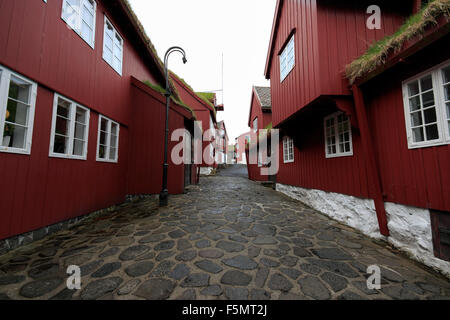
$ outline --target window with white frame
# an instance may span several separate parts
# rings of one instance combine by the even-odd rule
[[[95,37],[95,28],[96,6],[96,2],[93,0],[63,0],[62,13],[62,19],[94,49]]]
[[[406,81],[403,85],[403,90],[408,143],[409,148],[414,148],[446,144],[450,143],[450,64],[448,60],[447,62],[412,79]]]
[[[254,132],[257,132],[258,130],[258,118],[255,118],[253,121],[253,128]]]
[[[338,112],[325,118],[324,122],[325,132],[325,136],[326,154],[327,158],[337,157],[344,156],[349,156],[353,155],[352,136],[350,118],[342,112]]]
[[[118,74],[122,75],[123,49],[123,39],[120,35],[116,30],[110,21],[109,21],[105,15],[104,31],[103,46],[103,58]]]
[[[15,73],[4,67],[0,66],[0,151],[14,153],[30,154],[31,150],[34,118],[37,90],[37,84]]]
[[[56,93],[54,99],[52,126],[50,148],[49,156],[53,157],[68,158],[86,160],[87,158],[87,152],[89,128],[90,110]]]
[[[284,163],[290,163],[294,162],[294,142],[292,138],[288,137],[284,137],[283,140],[283,155]]]
[[[97,151],[97,161],[114,162],[118,161],[119,135],[120,125],[117,123],[101,115],[99,118],[98,142]]]
[[[280,65],[280,82],[282,82],[288,75],[291,72],[295,65],[295,44],[294,35],[292,35],[291,38],[284,49],[283,50],[279,57]]]

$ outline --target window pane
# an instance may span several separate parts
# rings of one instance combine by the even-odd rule
[[[108,123],[109,122],[105,119],[102,119],[101,122],[101,130],[103,131],[107,131]]]
[[[437,124],[433,124],[435,125],[427,126],[426,129],[427,140],[434,140],[439,139],[438,127]]]
[[[449,101],[450,99],[450,84],[446,85],[444,87],[444,95],[445,101]]]
[[[446,104],[447,115],[447,119],[450,119],[450,102]]]
[[[101,145],[99,147],[99,158],[104,159],[106,158],[106,147]]]
[[[53,152],[56,153],[62,154],[66,154],[68,143],[68,138],[63,136],[55,135],[54,145]]]
[[[111,66],[113,59],[112,51],[108,50],[110,49],[105,48],[104,53],[104,58],[106,62],[108,62]]]
[[[409,97],[417,95],[419,92],[419,88],[418,81],[414,81],[413,83],[408,84]]]
[[[427,91],[433,88],[431,75],[426,77],[425,77],[420,80],[421,84],[421,92]]]
[[[70,103],[59,98],[58,102],[57,115],[67,118],[69,118],[70,112],[70,108],[71,104]]]
[[[62,17],[68,24],[70,26],[74,29],[76,29],[76,25],[78,20],[78,13],[80,10],[80,1],[82,0],[66,0],[63,9]]]
[[[55,129],[55,133],[61,135],[68,136],[69,134],[68,129],[69,131],[69,122],[67,119],[57,116],[56,120]]]
[[[111,133],[116,136],[117,136],[118,132],[118,125],[114,123],[112,123],[111,126]]]
[[[117,138],[117,136],[111,135],[110,140],[110,146],[114,148],[118,146],[116,144]]]
[[[100,144],[102,145],[106,145],[106,134],[107,136],[106,132],[101,131],[100,134]]]
[[[83,124],[86,124],[87,120],[87,114],[86,110],[80,109],[82,108],[77,108],[76,113],[76,121]]]
[[[110,152],[109,157],[110,160],[116,160],[117,149],[115,148],[110,148]]]
[[[82,18],[85,23],[92,29],[93,27],[94,18],[93,17],[93,11],[90,10],[94,10],[93,9],[91,4],[91,8],[86,7],[86,4],[83,8],[82,13]]]
[[[31,85],[28,83],[12,75],[11,78],[9,90],[9,94],[8,96],[13,99],[20,101],[26,104],[29,104],[30,100],[30,95]]]
[[[411,125],[412,127],[416,127],[422,125],[422,115],[421,111],[417,111],[419,112],[412,113],[411,116]]]
[[[108,35],[106,35],[104,40],[105,42],[105,46],[112,51],[113,45],[113,39]]]
[[[82,27],[81,34],[82,38],[90,44],[92,44],[93,34],[93,32],[91,28],[84,22],[82,23]]]
[[[435,123],[437,120],[436,113],[436,109],[434,108],[429,108],[431,109],[424,110],[425,123],[427,124],[431,123]]]
[[[445,84],[450,82],[450,66],[446,67],[446,68],[442,70],[442,75],[444,84]]]
[[[7,147],[11,147],[15,148],[24,149],[25,145],[27,130],[26,128],[11,124],[9,124],[5,123],[5,129],[4,127],[2,146]]]
[[[116,71],[120,72],[121,70],[121,62],[116,56],[114,59],[113,67]]]
[[[423,107],[424,108],[435,105],[434,104],[434,95],[433,90],[422,95]]]
[[[421,105],[420,98],[418,95],[417,97],[411,98],[410,101],[410,111],[415,111],[419,110]]]
[[[84,146],[85,142],[83,141],[78,140],[74,140],[73,151],[73,155],[78,156],[83,156],[84,154]]]
[[[8,99],[6,113],[5,117],[6,121],[19,124],[25,126],[27,126],[28,120],[28,116],[29,106],[19,102],[17,102],[13,100]]]
[[[414,142],[420,142],[424,141],[424,137],[423,128],[421,127],[419,128],[417,128],[413,129],[413,136]]]
[[[76,139],[85,140],[85,132],[86,126],[81,124],[76,123],[75,126],[75,133],[74,135]]]

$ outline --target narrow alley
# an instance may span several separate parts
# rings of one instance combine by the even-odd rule
[[[186,194],[170,197],[168,208],[159,208],[157,199],[153,198],[124,204],[111,213],[87,221],[72,229],[60,232],[42,240],[15,250],[0,258],[0,299],[179,299],[240,299],[264,300],[272,299],[449,299],[450,285],[447,279],[429,270],[382,243],[377,242],[275,191],[245,178],[245,166],[222,170],[214,177],[202,177],[199,185],[190,187]],[[366,283],[367,269],[371,265],[378,265],[381,270],[381,290],[369,290]],[[69,290],[66,286],[69,265],[81,266],[81,290]]]

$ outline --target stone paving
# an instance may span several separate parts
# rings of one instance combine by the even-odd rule
[[[247,299],[256,300],[279,299],[287,300],[320,299],[450,299],[450,283],[447,279],[414,262],[382,243],[378,243],[320,214],[298,202],[244,178],[223,175],[214,177],[202,178],[200,186],[191,186],[186,194],[170,197],[170,207],[158,209],[155,198],[125,204],[112,214],[88,221],[73,229],[58,233],[41,241],[15,250],[0,258],[0,299],[107,299],[180,299],[187,300],[202,299]],[[369,290],[366,285],[367,267],[374,264],[381,266],[382,278],[380,290]],[[81,266],[82,290],[68,290],[66,268],[70,265]]]

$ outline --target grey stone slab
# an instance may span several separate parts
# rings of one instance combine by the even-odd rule
[[[0,276],[0,286],[10,285],[11,284],[15,284],[23,282],[26,278],[25,276],[21,275],[8,275],[4,276]]]
[[[149,300],[164,300],[169,298],[175,287],[175,282],[165,279],[158,278],[154,278],[146,281],[140,285],[138,289],[135,291],[134,295]]]
[[[330,272],[324,272],[320,277],[324,282],[328,283],[334,292],[338,292],[346,288],[348,283],[347,279]]]
[[[277,244],[278,242],[274,237],[270,236],[257,236],[255,240],[253,240],[253,243],[257,245],[270,245]]]
[[[174,279],[176,280],[180,280],[188,276],[190,272],[190,269],[186,264],[182,263],[183,264],[178,264],[172,271],[169,275],[169,277]]]
[[[206,248],[211,247],[211,241],[207,240],[208,239],[205,239],[197,241],[195,245],[196,245],[197,248],[202,249]]]
[[[99,256],[100,258],[104,258],[112,256],[117,254],[120,250],[120,248],[118,247],[112,247],[102,252]]]
[[[207,296],[218,296],[222,295],[223,291],[223,289],[218,285],[211,285],[213,286],[209,286],[201,290],[200,294]]]
[[[175,241],[171,240],[166,240],[168,241],[164,241],[157,244],[154,248],[155,251],[159,251],[168,250],[172,249],[175,245]]]
[[[251,270],[256,269],[257,265],[257,263],[252,259],[246,256],[240,255],[239,255],[229,259],[223,259],[222,262],[223,263],[228,266],[243,270]]]
[[[298,282],[299,285],[301,290],[305,295],[317,300],[327,300],[331,298],[331,295],[329,291],[323,283],[316,277],[311,276],[307,276],[307,277],[299,279]]]
[[[140,239],[139,242],[141,244],[145,244],[149,243],[160,242],[166,238],[167,237],[163,234],[153,234],[146,237]]]
[[[256,300],[254,301],[263,300],[270,300],[271,298],[271,293],[265,290],[261,289],[252,289],[250,292],[250,300]]]
[[[225,272],[221,279],[221,283],[226,285],[239,286],[246,286],[251,282],[252,278],[251,276],[247,274],[240,271],[235,270],[231,270],[226,272]]]
[[[327,259],[336,261],[337,260],[349,260],[353,259],[353,257],[339,248],[321,248],[317,249],[311,249],[311,252],[317,256],[322,259]]]
[[[209,285],[209,281],[210,277],[208,274],[202,273],[193,273],[186,277],[181,283],[181,287],[205,287]]]
[[[208,249],[206,250],[202,250],[198,252],[199,256],[203,258],[216,259],[220,258],[224,256],[224,254],[221,250],[213,249]]]
[[[242,288],[233,288],[227,287],[225,290],[225,296],[230,300],[248,300],[249,293],[248,289]]]
[[[186,250],[192,248],[192,245],[189,240],[183,239],[179,239],[177,242],[177,250],[181,251]]]
[[[254,258],[258,257],[261,251],[261,248],[259,247],[253,246],[249,246],[248,249],[248,255],[250,258]]]
[[[266,258],[261,258],[260,261],[260,263],[266,266],[271,268],[275,268],[280,266],[280,263],[277,261],[272,259]]]
[[[197,255],[197,251],[195,250],[187,250],[189,251],[185,251],[175,257],[176,260],[181,261],[192,261]]]
[[[224,250],[231,253],[234,252],[240,252],[244,250],[246,248],[241,244],[240,244],[233,242],[222,240],[217,243],[216,247]]]
[[[355,278],[359,276],[349,265],[343,262],[322,260],[310,259],[309,261],[314,265],[320,268],[323,268],[329,271],[348,278]]]
[[[144,275],[150,273],[154,266],[154,263],[150,261],[140,261],[142,262],[137,262],[129,266],[125,269],[125,272],[131,277],[139,277]]]
[[[64,281],[62,278],[56,277],[52,277],[54,278],[41,279],[30,282],[21,287],[20,291],[20,295],[26,298],[38,298],[42,296],[51,292],[59,287]]]
[[[117,291],[118,296],[127,295],[133,292],[138,286],[141,282],[141,280],[137,279],[133,279],[128,281]]]
[[[119,259],[123,261],[125,261],[134,260],[134,259],[150,250],[150,247],[149,247],[145,245],[136,245],[138,246],[133,246],[126,249],[119,255]]]
[[[220,273],[223,269],[222,267],[215,263],[209,260],[203,260],[195,262],[195,265],[202,270],[213,274]]]
[[[270,277],[268,284],[269,288],[273,290],[279,290],[284,292],[288,292],[293,288],[293,284],[284,276],[278,273],[276,273]]]
[[[119,262],[111,262],[113,263],[108,263],[104,265],[96,271],[91,275],[94,278],[99,278],[104,277],[109,275],[115,271],[121,268],[122,264]]]

